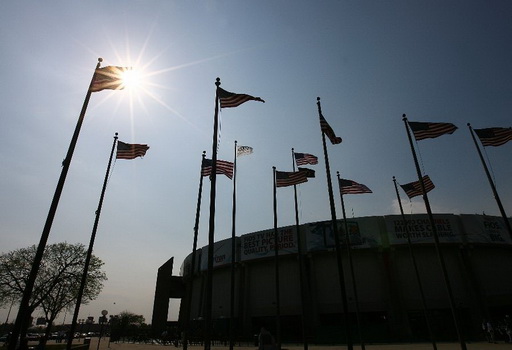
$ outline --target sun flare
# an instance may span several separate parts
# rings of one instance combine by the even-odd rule
[[[142,76],[142,75],[140,71],[136,69],[131,68],[122,72],[120,77],[122,81],[122,84],[125,89],[131,89],[129,90],[138,89],[143,85]]]

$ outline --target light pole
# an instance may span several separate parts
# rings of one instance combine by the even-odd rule
[[[103,332],[103,327],[106,322],[107,319],[106,316],[108,313],[108,311],[106,310],[102,310],[101,312],[102,316],[100,317],[99,318],[99,322],[101,326],[100,328],[100,332],[98,340],[97,349],[98,350],[99,350],[100,343]]]

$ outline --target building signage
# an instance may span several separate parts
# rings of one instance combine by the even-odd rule
[[[214,243],[213,266],[214,268],[222,266],[227,264],[231,264],[232,258],[232,251],[231,238]],[[208,246],[204,246],[201,251],[201,270],[205,272],[208,268]]]
[[[479,215],[460,215],[465,234],[465,239],[470,243],[480,243],[503,244],[512,244],[512,241],[502,217]]]
[[[274,256],[275,250],[274,230],[272,229],[248,234],[241,236],[241,261]],[[278,251],[279,255],[294,253],[298,252],[294,225],[278,229]]]
[[[434,243],[432,227],[431,223],[427,214],[416,214],[412,215],[406,215],[406,220],[404,221],[401,215],[385,216],[385,221],[390,245],[397,244],[407,244],[407,234],[409,233],[412,243]],[[436,214],[434,217],[434,223],[440,243],[457,243],[462,242],[461,234],[458,225],[456,216],[448,214]]]

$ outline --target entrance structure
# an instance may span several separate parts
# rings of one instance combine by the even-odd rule
[[[179,276],[172,276],[172,273],[174,258],[172,257],[158,269],[152,317],[152,336],[159,339],[163,332],[167,330],[167,322],[169,303],[170,298],[183,299],[185,295],[185,286],[183,282],[183,278]]]

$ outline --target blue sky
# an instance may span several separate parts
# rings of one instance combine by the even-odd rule
[[[466,124],[471,123],[474,128],[511,126],[512,37],[512,4],[507,1],[245,1],[165,1],[49,1],[0,2],[0,75],[0,141],[3,151],[0,155],[0,248],[4,252],[38,243],[67,149],[98,57],[104,58],[103,65],[132,66],[145,72],[148,81],[140,91],[102,91],[92,95],[50,236],[49,242],[88,243],[115,131],[124,142],[149,144],[146,158],[116,162],[109,181],[94,251],[104,262],[109,279],[99,299],[81,308],[80,318],[99,315],[104,308],[113,314],[126,310],[144,315],[150,323],[157,268],[171,257],[175,258],[174,275],[191,249],[202,150],[211,157],[215,80],[219,76],[224,90],[262,97],[267,103],[251,102],[222,111],[219,159],[233,161],[233,142],[254,147],[254,154],[238,159],[237,188],[237,235],[272,228],[272,165],[285,172],[292,170],[291,150],[318,155],[317,177],[299,187],[300,222],[327,220],[330,216],[316,98],[321,97],[323,115],[344,143],[328,146],[333,179],[340,170],[342,177],[368,185],[374,194],[345,197],[348,215],[358,217],[399,213],[392,180],[393,175],[403,184],[417,179],[402,118],[404,112],[411,121],[452,122],[460,128],[453,134],[417,143],[423,172],[429,175],[437,187],[428,195],[434,212],[500,215]],[[485,150],[506,212],[512,212],[512,168],[510,157],[511,144]],[[232,181],[219,176],[217,191],[216,240],[231,237]],[[278,222],[282,226],[294,223],[293,189],[284,187],[278,191]],[[205,180],[198,246],[207,245],[209,184]],[[406,212],[425,212],[421,199],[406,200],[402,192]],[[336,195],[338,218],[341,214],[339,199]],[[177,301],[170,302],[175,314]]]

